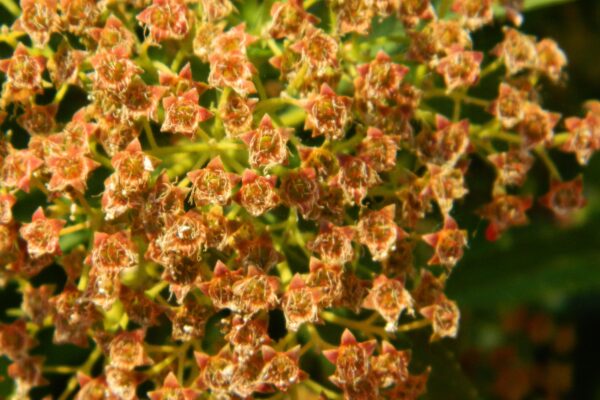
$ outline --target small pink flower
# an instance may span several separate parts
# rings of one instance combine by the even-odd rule
[[[373,187],[380,183],[381,179],[375,170],[361,158],[347,155],[339,155],[340,169],[335,179],[342,189],[348,202],[357,205],[361,204],[367,194],[369,188]]]
[[[538,59],[537,68],[554,82],[558,82],[562,76],[562,72],[567,63],[567,58],[563,51],[559,48],[557,43],[554,40],[546,38],[538,42],[536,45]]]
[[[215,37],[213,44],[213,48],[220,53],[239,53],[245,55],[248,46],[256,41],[256,38],[245,31],[246,27],[246,23],[242,23],[225,32],[221,33]]]
[[[209,56],[210,72],[208,79],[208,83],[212,86],[224,89],[228,87],[236,91],[240,95],[244,96],[257,92],[252,80],[252,76],[257,71],[253,65],[244,54],[238,53],[224,53],[214,52]]]
[[[565,119],[564,123],[569,133],[569,137],[562,147],[563,151],[575,153],[578,162],[583,165],[587,163],[594,152],[600,150],[600,116],[590,111],[585,118],[579,118],[573,117]]]
[[[18,188],[26,192],[29,192],[30,182],[33,172],[40,168],[44,163],[42,160],[35,156],[31,150],[26,149],[16,150],[9,146],[9,153],[3,161],[0,170],[0,181],[7,187]]]
[[[208,163],[206,167],[202,169],[188,172],[187,176],[192,183],[192,189],[191,193],[195,206],[201,206],[212,204],[226,205],[229,202],[233,188],[240,179],[236,174],[226,172],[220,157],[216,157]]]
[[[327,84],[322,84],[319,95],[313,95],[305,102],[304,107],[307,111],[307,115],[304,128],[312,130],[312,137],[324,135],[327,139],[332,140],[340,139],[344,137],[346,129],[352,118],[351,109],[352,101],[349,97],[337,95]]]
[[[520,122],[521,122],[524,116],[524,106],[527,100],[527,93],[517,88],[511,86],[505,83],[500,83],[499,92],[497,99],[493,103],[491,107],[491,111],[500,122],[504,128],[510,129]]]
[[[155,390],[148,393],[149,398],[152,400],[166,400],[173,399],[190,400],[194,400],[198,398],[198,393],[196,390],[182,387],[177,380],[176,376],[171,372],[166,376],[166,377],[161,387]]]
[[[209,111],[199,105],[198,104],[199,95],[196,89],[194,87],[183,94],[170,96],[163,99],[163,107],[165,110],[165,119],[160,130],[164,132],[180,133],[191,138],[193,138],[200,123],[209,119],[212,115]]]
[[[493,19],[492,0],[455,0],[452,6],[452,10],[459,15],[462,23],[470,30],[476,30],[487,24],[491,23]]]
[[[300,370],[299,364],[300,352],[300,346],[298,345],[285,352],[278,352],[268,346],[262,346],[261,352],[263,357],[264,365],[261,371],[259,381],[273,386],[282,392],[286,392],[292,386],[307,378],[307,374]]]
[[[114,176],[119,186],[124,190],[126,194],[138,192],[145,188],[149,181],[152,172],[158,164],[159,160],[151,156],[145,154],[138,139],[134,139],[124,150],[115,154],[111,159],[111,163],[115,170]]]
[[[250,170],[245,170],[242,176],[242,184],[236,199],[251,215],[256,216],[261,215],[275,207],[280,201],[275,189],[275,185],[277,180],[277,176],[260,176]]]
[[[516,129],[523,138],[525,148],[529,149],[538,145],[546,145],[550,142],[554,134],[554,129],[561,117],[560,114],[551,112],[543,109],[536,103],[526,103],[523,108],[523,120],[517,125]]]
[[[318,288],[309,287],[301,276],[296,273],[290,282],[288,288],[283,294],[281,302],[281,307],[284,313],[286,320],[286,325],[287,329],[296,332],[303,323],[315,323],[320,321],[319,317],[320,303],[324,293]]]
[[[135,121],[141,118],[145,118],[148,120],[157,120],[157,115],[159,102],[168,88],[162,86],[146,85],[141,78],[135,76],[128,86],[119,97],[121,97],[122,111],[122,118],[129,122]]]
[[[538,56],[534,37],[524,34],[512,28],[504,28],[504,41],[499,44],[494,50],[496,55],[503,58],[506,67],[507,75],[513,75],[523,70],[530,70],[536,68],[538,61]]]
[[[190,28],[188,20],[188,8],[183,0],[153,0],[152,4],[143,10],[136,18],[141,23],[146,26],[150,33],[151,39],[153,43],[159,43],[167,39],[172,39],[181,40],[186,36]]]
[[[89,60],[95,71],[93,77],[95,85],[102,90],[114,91],[118,93],[128,87],[133,77],[143,72],[129,57],[126,49],[119,47],[110,50],[104,50],[97,53]]]
[[[304,8],[301,0],[291,0],[286,2],[275,2],[272,7],[270,13],[272,20],[269,30],[269,34],[276,39],[288,38],[293,39],[298,37],[306,30],[308,26],[317,23],[318,19],[311,14],[307,13]]]
[[[342,265],[351,261],[354,257],[354,250],[352,246],[352,241],[355,235],[354,229],[349,226],[342,227],[334,225],[328,222],[322,222],[319,232],[313,242],[308,245],[310,249],[318,254],[323,261],[327,263]]]
[[[249,164],[254,168],[258,168],[262,167],[267,170],[278,165],[282,165],[287,163],[288,155],[287,143],[290,137],[293,133],[293,129],[289,128],[276,128],[268,114],[265,114],[256,130],[251,131],[241,136],[241,139],[248,145],[249,151]]]
[[[373,260],[378,261],[384,260],[388,258],[397,241],[406,237],[407,235],[395,222],[396,204],[391,204],[379,210],[368,211],[360,217],[359,223],[357,229],[359,242],[369,249]]]
[[[347,328],[342,334],[340,346],[336,349],[323,351],[323,355],[327,358],[328,361],[336,366],[336,372],[329,378],[333,383],[340,388],[349,387],[355,387],[360,383],[368,378],[371,370],[370,357],[373,353],[375,349],[377,340],[370,340],[365,342],[359,343],[350,331]]]
[[[8,100],[19,101],[23,101],[32,95],[43,92],[42,81],[42,74],[46,67],[46,58],[42,56],[31,56],[25,46],[20,42],[16,48],[11,57],[0,61],[0,70],[6,74],[6,81],[3,91]]]
[[[406,289],[403,282],[397,279],[389,279],[383,274],[376,277],[373,281],[373,286],[364,301],[362,307],[377,311],[386,321],[386,331],[393,332],[396,330],[399,318],[405,312],[414,316],[414,302],[410,294]]]
[[[106,21],[103,28],[96,28],[98,27],[89,28],[88,32],[92,38],[96,41],[99,49],[111,50],[117,47],[123,47],[128,53],[132,53],[135,43],[135,39],[131,31],[126,28],[120,19],[111,14]]]
[[[13,29],[18,30],[22,30],[28,34],[32,39],[36,46],[42,47],[46,45],[49,40],[52,33],[58,31],[60,23],[58,13],[57,4],[57,0],[21,0],[20,5],[22,12],[21,16],[14,22]]]
[[[540,203],[552,211],[557,218],[564,221],[568,221],[572,216],[575,211],[585,206],[586,201],[583,195],[583,178],[580,176],[573,180],[564,182],[556,181],[551,181],[551,186],[547,194],[540,198]]]
[[[24,224],[19,231],[24,240],[27,242],[27,248],[29,255],[33,258],[39,258],[46,255],[60,255],[61,251],[59,243],[60,231],[66,223],[62,220],[46,218],[43,210],[40,206],[33,215],[31,223]]]
[[[338,67],[338,54],[339,46],[336,40],[321,29],[310,26],[306,31],[304,36],[299,40],[290,46],[290,49],[301,55],[301,60],[307,64],[311,70],[315,72],[317,76],[322,76],[327,69]]]
[[[135,267],[139,264],[138,248],[132,240],[130,232],[124,231],[120,231],[112,234],[101,232],[95,232],[93,240],[93,247],[87,261],[94,268],[113,277],[123,270]]]
[[[480,66],[483,59],[483,53],[455,48],[448,55],[440,60],[435,70],[443,76],[448,93],[457,88],[473,86],[479,81]]]
[[[54,192],[62,192],[68,189],[72,189],[83,194],[87,187],[87,180],[92,171],[101,165],[89,158],[85,157],[81,149],[76,147],[70,147],[65,152],[61,152],[51,156],[46,160],[47,166],[52,175],[48,185],[48,189]]]
[[[443,228],[439,231],[431,234],[424,235],[422,238],[426,243],[434,248],[434,255],[428,260],[428,265],[441,265],[450,270],[463,256],[463,248],[467,243],[467,231],[459,229],[458,225],[452,217],[446,215]]]
[[[436,124],[436,131],[431,131],[426,129],[421,132],[417,138],[418,150],[418,155],[424,162],[434,164],[446,168],[453,168],[457,163],[466,153],[470,145],[469,138],[469,122],[467,119],[457,122],[452,123],[443,116],[438,114],[435,118]]]
[[[494,241],[498,239],[500,235],[510,227],[524,225],[528,223],[526,212],[532,205],[532,197],[520,197],[512,195],[503,194],[499,194],[494,196],[491,202],[483,206],[479,213],[481,216],[489,221],[489,225],[486,229],[486,239],[490,241]]]
[[[533,164],[534,159],[528,152],[521,149],[514,149],[506,152],[495,153],[488,156],[488,160],[493,164],[496,169],[497,175],[496,182],[500,185],[512,185],[521,186],[525,181],[527,173]]]
[[[380,129],[370,127],[367,131],[367,135],[360,144],[358,150],[358,155],[370,166],[377,172],[382,172],[392,170],[396,164],[396,156],[398,149],[398,138],[390,135],[385,135]]]
[[[304,168],[297,171],[293,171],[283,178],[280,187],[281,198],[288,207],[296,207],[303,217],[307,218],[315,209],[320,196],[320,188],[316,180],[316,174],[313,168]]]
[[[430,339],[431,341],[435,341],[445,337],[449,337],[453,338],[457,336],[460,315],[460,311],[455,302],[448,299],[442,294],[436,301],[434,304],[420,309],[419,311],[424,317],[432,322],[433,333]]]

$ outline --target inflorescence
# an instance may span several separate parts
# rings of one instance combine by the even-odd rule
[[[510,227],[526,224],[535,195],[522,189],[535,160],[547,168],[551,189],[537,199],[564,222],[584,204],[581,178],[564,181],[548,150],[570,152],[583,165],[600,146],[600,102],[588,102],[585,116],[565,118],[541,107],[540,86],[564,81],[566,57],[552,39],[539,40],[520,31],[519,1],[465,0],[319,0],[276,2],[213,0],[22,0],[19,7],[10,0],[0,2],[16,18],[11,27],[2,26],[0,39],[13,54],[0,62],[4,78],[1,100],[3,131],[0,147],[0,277],[5,285],[16,283],[23,302],[11,321],[0,325],[0,352],[12,360],[8,373],[15,382],[17,399],[61,373],[71,376],[60,399],[130,399],[148,396],[152,399],[246,399],[260,392],[295,398],[416,399],[425,391],[429,369],[413,371],[410,350],[396,340],[405,332],[427,328],[433,340],[457,336],[460,309],[444,292],[445,283],[468,245],[469,234],[452,214],[468,193],[466,182],[470,161],[477,156],[496,171],[489,202],[474,212],[487,222],[486,239],[495,240]],[[54,343],[93,348],[83,366],[47,365],[35,349],[37,332],[52,326]],[[507,21],[501,42],[490,51],[475,50],[471,34],[502,19]],[[50,266],[61,266],[66,278],[55,284],[32,284],[31,279]],[[40,205],[31,216],[16,217],[23,203]],[[321,360],[330,377],[310,365]],[[494,89],[489,94],[477,88],[484,84]]]

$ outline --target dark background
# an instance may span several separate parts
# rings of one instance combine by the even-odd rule
[[[598,332],[600,325],[600,226],[600,155],[595,155],[586,168],[580,168],[571,157],[558,152],[551,152],[552,157],[557,163],[565,179],[572,179],[582,172],[588,206],[569,227],[560,226],[538,205],[529,214],[533,223],[527,227],[514,229],[497,243],[487,243],[483,237],[483,224],[470,242],[470,248],[448,282],[449,297],[457,300],[463,314],[459,343],[448,344],[461,362],[463,375],[457,377],[464,385],[472,384],[478,391],[478,397],[493,398],[494,372],[487,371],[484,365],[472,365],[474,353],[481,355],[486,347],[510,343],[518,348],[522,358],[534,362],[554,357],[542,346],[533,346],[521,341],[501,327],[502,316],[517,312],[546,315],[559,326],[572,326],[575,332],[575,347],[568,357],[561,360],[572,365],[572,390],[557,398],[578,399],[600,399],[600,344]],[[563,85],[547,85],[542,92],[544,108],[561,111],[565,117],[583,115],[581,106],[584,101],[600,97],[600,0],[580,0],[527,12],[521,30],[539,38],[549,37],[557,41],[568,57],[567,80]],[[499,33],[492,28],[475,36],[475,44],[485,42]],[[526,398],[549,398],[546,393],[533,391]],[[544,182],[544,173],[535,166],[533,173],[539,181]],[[448,397],[439,392],[430,398],[462,398],[459,394]],[[478,202],[474,193],[469,201]],[[440,385],[446,389],[452,385]]]

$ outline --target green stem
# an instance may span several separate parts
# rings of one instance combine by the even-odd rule
[[[160,281],[155,285],[151,288],[145,291],[145,292],[149,298],[153,299],[165,288],[169,285],[169,283],[165,281]]]
[[[267,42],[268,47],[271,49],[272,53],[276,56],[280,56],[282,55],[282,51],[281,50],[277,44],[274,39],[268,39]]]
[[[257,104],[254,112],[259,118],[266,113],[271,113],[275,111],[279,108],[291,105],[294,106],[301,107],[299,101],[293,98],[289,97],[280,97],[276,98],[266,98],[262,100]]]
[[[264,86],[260,77],[258,73],[253,76],[253,81],[257,90],[260,100],[266,100],[268,97]]]
[[[453,98],[454,105],[453,110],[452,121],[454,122],[458,122],[460,118],[461,112],[461,106],[462,104],[460,98],[454,97],[456,98]]]
[[[520,144],[524,141],[520,136],[502,131],[490,130],[483,130],[478,134],[476,136],[483,139],[485,138],[498,139],[507,142],[507,143]]]
[[[89,228],[89,224],[86,220],[86,222],[82,222],[77,224],[66,227],[60,230],[60,236],[62,236],[77,232],[81,230],[87,229]]]
[[[70,84],[64,83],[57,92],[54,98],[53,102],[54,104],[58,104],[62,101],[68,90]]]
[[[320,394],[324,394],[326,395],[328,399],[337,399],[342,398],[340,394],[325,387],[317,382],[310,379],[309,379],[301,383],[304,385],[308,388],[313,392],[320,395]]]
[[[430,325],[431,321],[426,319],[423,319],[419,320],[404,324],[398,326],[396,331],[399,332],[404,332],[421,329],[422,328]]]
[[[303,4],[304,9],[308,9],[320,1],[321,0],[305,0]]]
[[[535,148],[535,152],[544,164],[552,177],[560,181],[562,181],[561,175],[556,165],[549,155],[545,148],[541,145]]]
[[[483,108],[487,108],[491,105],[491,101],[467,95],[467,94],[459,92],[454,92],[448,93],[444,90],[439,88],[428,90],[423,93],[423,96],[425,99],[430,98],[447,98],[449,97],[456,101],[457,100],[465,103],[479,106]]]
[[[15,17],[19,17],[21,13],[21,11],[18,5],[12,0],[0,0],[0,4]]]
[[[104,167],[110,170],[114,169],[113,168],[111,160],[99,154],[96,148],[96,144],[95,143],[91,145],[90,146],[90,151],[92,155],[93,160],[98,162]]]
[[[280,116],[280,121],[286,126],[291,127],[296,126],[304,122],[306,118],[306,113],[304,109],[297,108]]]
[[[0,34],[0,42],[4,42],[8,43],[12,48],[16,47],[18,43],[17,39],[20,37],[25,35],[25,33],[24,32],[16,31],[11,31],[9,32]]]
[[[498,69],[503,65],[504,61],[502,57],[499,57],[491,63],[489,64],[481,71],[479,76],[480,80],[487,76],[488,75],[494,72]]]
[[[90,373],[93,366],[102,354],[101,348],[98,346],[96,346],[92,353],[89,356],[85,363],[79,368],[77,370],[82,372],[86,374]],[[66,400],[75,389],[78,385],[78,380],[76,375],[74,375],[69,380],[65,389],[58,399],[59,400]]]
[[[232,142],[223,141],[216,143],[192,143],[173,146],[161,147],[153,150],[147,151],[148,154],[156,156],[162,156],[174,154],[189,153],[211,151],[243,150],[244,146],[238,143]]]
[[[185,354],[191,346],[191,342],[186,342],[181,346],[172,354],[164,359],[159,363],[155,365],[147,371],[147,375],[155,375],[161,372],[165,368],[167,367],[176,359],[182,354]]]
[[[389,334],[383,327],[367,324],[363,321],[354,320],[342,317],[328,311],[321,312],[321,316],[324,320],[338,325],[347,327],[352,328],[367,334],[374,334],[379,336],[383,338],[388,338]]]
[[[560,147],[560,146],[564,145],[571,135],[571,133],[567,132],[563,132],[561,133],[555,134],[552,140],[552,145],[556,147]]]
[[[151,127],[149,121],[145,118],[143,122],[144,131],[148,140],[149,143],[152,150],[156,150],[159,146],[158,146]]]
[[[451,0],[442,0],[439,8],[438,15],[440,19],[444,19],[444,18],[447,14],[450,8]]]
[[[78,371],[80,367],[72,366],[47,366],[43,367],[43,373],[62,374],[69,375],[74,373]]]

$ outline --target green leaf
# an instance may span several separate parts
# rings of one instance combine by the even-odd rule
[[[422,373],[427,366],[431,367],[431,372],[428,380],[427,391],[423,399],[468,400],[473,400],[481,398],[477,388],[464,371],[456,355],[455,349],[453,349],[454,342],[450,340],[443,340],[439,342],[429,343],[429,332],[419,332],[411,335],[412,345],[412,355],[413,359],[411,365],[412,373]]]
[[[523,11],[527,11],[532,10],[538,8],[553,6],[573,1],[574,0],[525,0],[523,8]]]
[[[600,288],[600,269],[597,264],[600,259],[600,232],[597,228],[600,223],[600,215],[596,214],[588,217],[585,224],[578,227],[567,229],[551,224],[544,225],[534,221],[531,226],[510,232],[500,242],[490,243],[479,237],[472,240],[471,246],[472,250],[467,251],[463,262],[459,263],[448,282],[448,292],[450,297],[458,301],[459,305],[474,309],[483,309],[498,306],[513,305],[525,302],[541,302],[561,296],[593,291]]]
[[[575,0],[525,0],[522,11],[526,12],[541,8],[555,6],[567,3]],[[494,5],[493,10],[494,8],[494,16],[502,16],[506,14],[505,8],[499,5]]]

